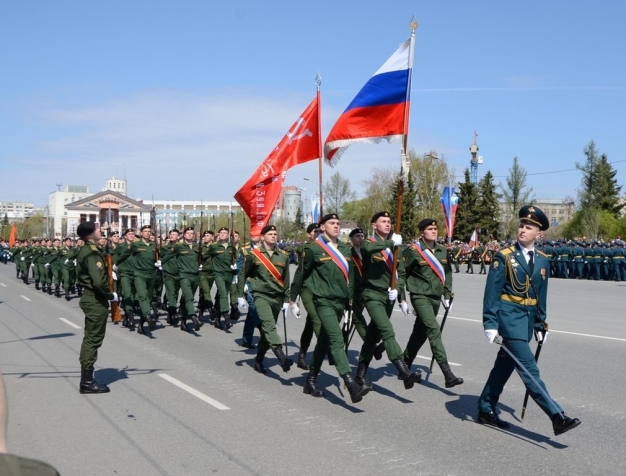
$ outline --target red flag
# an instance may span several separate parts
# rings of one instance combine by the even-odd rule
[[[251,220],[251,235],[258,235],[263,227],[269,222],[283,185],[287,170],[293,166],[314,160],[320,157],[319,147],[320,143],[319,124],[319,102],[317,96],[309,105],[276,147],[266,158],[252,176],[234,196]]]
[[[16,242],[16,232],[17,232],[15,223],[13,223],[11,228],[9,240],[9,245],[12,249]]]

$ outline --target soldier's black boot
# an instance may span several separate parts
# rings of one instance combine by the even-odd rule
[[[134,330],[135,328],[135,320],[134,315],[132,312],[128,311],[129,312],[125,312],[125,324],[130,330]]]
[[[267,373],[267,371],[263,364],[264,357],[266,352],[259,349],[255,358],[255,361],[254,370],[260,373],[265,374]]]
[[[317,398],[324,397],[324,393],[318,388],[316,384],[316,380],[318,372],[312,369],[311,369],[306,379],[305,384],[303,388],[303,393],[308,394],[312,396]]]
[[[137,333],[144,335],[145,335],[145,331],[143,327],[144,323],[145,323],[149,320],[142,314],[140,314],[140,321],[137,328]]]
[[[187,325],[187,317],[184,316],[180,318],[180,328],[182,331],[189,332]]]
[[[362,385],[358,384],[353,378],[351,373],[348,373],[342,376],[345,385],[350,395],[352,403],[359,403],[362,399],[370,390]]]
[[[77,295],[80,297],[82,297],[82,288],[81,286],[77,286]]]
[[[60,288],[59,286],[55,286],[55,291],[54,293],[57,298],[60,298],[61,296]]]
[[[194,326],[194,330],[198,332],[204,323],[200,321],[196,315],[195,314],[190,316]]]
[[[53,294],[52,285],[53,284],[48,284],[47,291],[48,294],[51,295]]]
[[[225,312],[221,315],[224,319],[225,326],[225,330],[231,329],[232,325],[229,312]]]
[[[158,309],[156,305],[153,305],[152,308],[153,313],[149,317],[148,323],[149,327],[149,328],[152,332],[155,328],[158,321]]]
[[[173,325],[173,311],[170,309],[168,309],[167,312],[166,323],[169,325]]]
[[[384,342],[380,342],[376,347],[374,351],[374,357],[376,360],[380,360],[382,357],[385,351],[385,347]]]
[[[240,314],[239,310],[237,306],[232,306],[231,304],[230,318],[232,321],[236,321],[240,318]]]
[[[70,299],[70,294],[68,290],[65,290],[65,299],[66,301],[70,301],[71,297]]]
[[[94,372],[93,368],[91,369],[81,368],[80,393],[83,394],[95,394],[106,393],[110,392],[109,387],[103,384],[100,384],[94,380],[93,376]]]
[[[415,372],[410,372],[404,360],[401,358],[394,361],[393,363],[398,370],[399,374],[404,382],[405,389],[409,389],[413,388],[414,384],[420,382],[422,377],[421,373]]]
[[[45,293],[47,292],[47,288],[45,283],[44,282],[41,286],[41,290],[44,294]]]
[[[213,305],[212,304],[208,306],[209,316],[208,315],[209,322],[214,322],[217,316],[217,311]]]
[[[201,295],[199,300],[197,312],[199,320],[204,323],[204,313],[206,306],[204,300],[204,299]]]
[[[356,383],[364,387],[369,389],[370,392],[376,389],[371,384],[367,379],[366,374],[368,369],[367,365],[363,363],[359,363],[357,370],[356,375],[354,379]]]
[[[221,317],[217,312],[214,321],[214,327],[218,329],[222,329],[221,321]]]
[[[297,366],[299,368],[305,370],[309,370],[309,366],[307,362],[306,361],[306,357],[307,349],[300,349],[300,351],[298,355]]]
[[[39,281],[35,281],[35,288],[36,290],[40,290],[40,286],[39,283],[40,285]]]
[[[449,388],[453,387],[457,385],[463,384],[463,379],[455,376],[451,370],[449,365],[447,361],[443,361],[438,363],[441,369],[445,379],[445,388]]]
[[[287,358],[283,351],[281,346],[279,346],[272,349],[274,353],[279,361],[282,368],[284,372],[288,372],[293,364],[293,360],[289,358]]]
[[[580,425],[581,421],[577,418],[571,418],[563,413],[563,415],[559,414],[553,417],[552,421],[553,423],[553,428],[554,432],[557,436],[570,430]]]

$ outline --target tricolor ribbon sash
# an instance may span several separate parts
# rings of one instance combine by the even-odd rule
[[[381,251],[382,256],[384,257],[385,261],[388,266],[390,271],[393,271],[394,266],[393,255],[393,254],[389,248],[385,248],[387,249]],[[368,239],[372,242],[377,242],[377,240],[373,237],[369,237]]]
[[[281,274],[277,269],[273,263],[264,255],[261,252],[258,248],[252,249],[252,254],[254,254],[279,284],[284,287],[284,282]]]
[[[347,261],[345,257],[340,253],[338,249],[330,245],[325,241],[321,235],[316,239],[316,242],[329,256],[332,260],[339,268],[343,273],[347,283],[349,282],[349,266]]]
[[[358,271],[360,276],[363,276],[363,266],[361,257],[355,252],[352,255],[353,260]]]
[[[440,280],[445,287],[445,274],[444,269],[441,263],[436,258],[433,253],[429,249],[423,250],[419,241],[413,242],[413,247],[420,255],[426,262]]]

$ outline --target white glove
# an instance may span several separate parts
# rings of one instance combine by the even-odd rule
[[[290,309],[292,315],[298,319],[301,318],[301,312],[299,306],[295,303],[289,305]]]
[[[65,259],[64,264],[67,264],[69,261],[69,259]],[[115,269],[115,266],[112,268]]]
[[[393,302],[394,301],[397,299],[398,293],[396,289],[394,289],[388,288],[388,296],[389,300]]]
[[[408,305],[406,301],[399,303],[399,306],[405,316],[407,316],[409,313],[408,309]]]
[[[162,266],[161,260],[159,260],[154,263],[155,267],[159,268],[163,267]]]
[[[484,332],[485,335],[488,339],[490,344],[494,342],[494,341],[498,335],[498,331],[494,329],[485,329]]]
[[[249,292],[249,288],[247,282],[244,286],[244,293],[248,293]]]
[[[283,303],[282,307],[282,311],[285,313],[286,313],[289,307],[289,304],[287,303]]]
[[[444,299],[443,303],[445,308],[445,310],[451,310],[451,304],[449,299]]]
[[[26,259],[23,257],[21,257],[21,261],[24,261]]]
[[[236,263],[234,264],[233,264],[229,267],[233,270],[237,270],[238,268]]]
[[[77,266],[77,261],[75,258],[73,261],[74,266]]]
[[[112,269],[113,271],[117,271],[117,265],[115,264],[113,264]],[[67,263],[67,260],[66,261]]]
[[[112,279],[115,281],[117,281],[117,276],[115,272],[116,271],[112,271]]]
[[[50,267],[50,263],[45,263],[44,266],[45,268],[49,268]]]
[[[548,333],[547,331],[535,331],[535,336],[537,340],[538,343],[546,344],[545,343],[547,339]]]
[[[394,246],[400,246],[402,243],[402,236],[399,234],[393,233],[391,237],[392,242],[393,240]]]
[[[248,312],[248,304],[245,298],[241,297],[237,299],[238,303],[238,309],[241,315],[249,313]]]
[[[202,272],[202,264],[200,264],[198,268],[200,272],[201,270]]]
[[[118,297],[117,293],[113,292],[112,295],[113,293],[113,299],[112,297],[111,302],[118,302]]]

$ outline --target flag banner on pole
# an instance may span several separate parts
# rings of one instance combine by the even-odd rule
[[[10,248],[13,248],[17,240],[16,235],[17,237],[17,232],[16,225],[14,222],[11,227],[9,240],[9,244]]]
[[[311,213],[312,223],[318,223],[320,216],[318,198],[317,196],[313,196],[311,200]]]
[[[405,112],[409,106],[410,96],[410,85],[411,71],[413,67],[414,35],[404,43],[397,50],[366,83],[339,118],[329,133],[324,146],[324,154],[326,162],[332,166],[336,164],[347,147],[354,143],[377,143],[383,140],[391,141],[401,141],[405,132]]]
[[[448,237],[452,238],[458,205],[458,198],[455,193],[455,187],[445,187],[441,198],[441,202],[444,214],[446,224],[447,234]]]
[[[319,104],[316,97],[305,110],[276,147],[266,158],[250,178],[234,196],[250,219],[251,225],[251,235],[259,235],[262,228],[266,226],[270,220],[284,183],[287,170],[294,166],[319,158]]]
[[[479,239],[477,229],[475,228],[470,238],[469,245],[470,247],[474,247],[478,246],[478,241]]]

